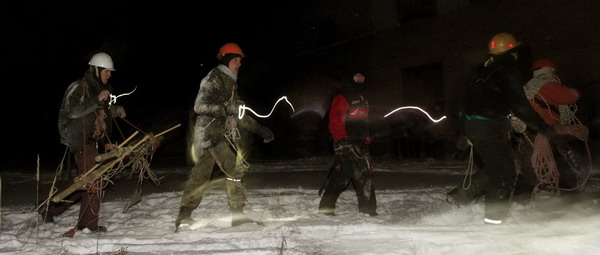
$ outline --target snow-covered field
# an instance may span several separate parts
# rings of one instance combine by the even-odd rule
[[[211,190],[207,192],[200,206],[191,214],[198,223],[175,234],[174,222],[178,212],[181,192],[172,192],[144,194],[142,201],[130,208],[127,213],[122,212],[127,200],[105,201],[102,206],[100,223],[109,229],[106,233],[77,232],[73,238],[61,237],[76,223],[79,205],[73,206],[51,224],[43,224],[31,206],[21,205],[1,208],[0,254],[541,254],[600,254],[600,207],[594,192],[589,198],[577,203],[565,203],[559,198],[527,205],[514,204],[511,218],[501,225],[483,225],[483,203],[478,203],[456,209],[445,202],[445,194],[449,187],[436,187],[421,189],[377,190],[378,216],[372,217],[358,213],[355,193],[351,187],[338,200],[337,216],[325,216],[316,213],[320,197],[314,189],[292,188],[248,190],[247,215],[254,219],[263,221],[266,225],[248,224],[230,228],[230,216],[225,195],[222,190]],[[411,168],[381,162],[379,168],[398,171]],[[294,171],[293,162],[278,164],[282,171]],[[449,165],[447,171],[457,168]]]

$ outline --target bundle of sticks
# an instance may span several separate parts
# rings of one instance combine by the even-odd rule
[[[140,157],[145,154],[147,149],[152,147],[157,138],[174,129],[180,126],[182,124],[178,124],[154,136],[153,133],[146,133],[141,139],[134,141],[134,138],[140,133],[136,131],[115,149],[107,153],[98,155],[96,158],[96,164],[82,175],[76,177],[73,184],[52,197],[52,202],[58,203],[77,190],[87,186],[92,185],[97,181],[106,180],[122,171],[125,167],[130,165],[135,160],[130,160],[128,164],[122,164],[125,158]]]

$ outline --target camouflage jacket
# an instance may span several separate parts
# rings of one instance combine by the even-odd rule
[[[220,142],[223,141],[226,130],[225,125],[225,121],[227,117],[225,106],[230,102],[240,100],[237,90],[237,75],[232,72],[224,65],[219,65],[211,70],[202,80],[200,86],[194,105],[194,110],[197,115],[194,130],[194,149],[201,155],[202,149],[213,147]],[[249,116],[245,115],[241,120],[235,116],[238,125],[246,128],[255,134],[261,125]]]

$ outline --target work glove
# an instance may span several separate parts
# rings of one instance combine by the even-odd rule
[[[345,156],[349,155],[353,153],[353,145],[350,143],[349,143],[347,139],[341,139],[334,143],[334,150],[337,155],[341,156]]]
[[[272,131],[268,128],[264,126],[262,126],[257,130],[257,134],[259,135],[263,138],[263,142],[266,143],[268,143],[274,140],[274,135]]]
[[[372,175],[374,174],[375,170],[373,166],[372,166],[370,153],[369,151],[369,147],[365,145],[361,150],[362,150],[363,154],[363,156],[367,165],[367,171]]]
[[[238,115],[240,106],[245,104],[243,101],[239,100],[235,101],[233,101],[228,103],[225,108],[227,116],[228,115],[232,115],[236,116]]]

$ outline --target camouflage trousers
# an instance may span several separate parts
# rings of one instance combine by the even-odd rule
[[[235,151],[227,141],[224,141],[211,148],[204,148],[202,154],[193,167],[190,172],[182,195],[181,206],[194,208],[198,207],[201,202],[204,192],[209,189],[221,186],[224,181],[229,206],[232,211],[241,211],[245,204],[246,197],[245,193],[245,189],[242,185],[242,179],[245,173],[246,167],[242,164],[246,153],[242,150]],[[213,171],[222,171],[224,176],[213,180],[211,177]]]

